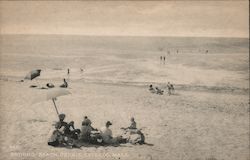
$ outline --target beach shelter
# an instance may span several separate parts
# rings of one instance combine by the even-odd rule
[[[57,97],[66,95],[71,94],[67,89],[61,88],[53,88],[49,90],[48,91],[46,95],[46,100],[52,100],[57,114],[58,116],[59,114],[55,101],[57,98]]]
[[[33,70],[28,73],[25,77],[24,79],[32,80],[33,79],[39,76],[40,76],[41,70],[42,69],[35,69],[37,70]]]

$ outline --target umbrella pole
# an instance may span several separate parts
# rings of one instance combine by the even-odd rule
[[[58,109],[57,109],[54,98],[52,98],[52,100],[54,104],[55,110],[56,108],[57,115],[59,115]]]

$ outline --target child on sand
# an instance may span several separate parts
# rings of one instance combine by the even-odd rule
[[[154,90],[152,83],[149,87],[149,91],[152,93],[155,93],[156,92],[155,89]]]

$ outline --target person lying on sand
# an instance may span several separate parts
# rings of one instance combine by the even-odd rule
[[[54,88],[55,87],[54,84],[50,83],[48,83],[45,85],[49,88]]]
[[[36,85],[30,85],[30,88],[36,88],[38,86]]]
[[[67,88],[68,86],[68,84],[65,78],[63,79],[64,83],[61,85],[59,86],[62,88]]]
[[[157,87],[156,88],[156,94],[163,95],[163,92],[165,92]]]

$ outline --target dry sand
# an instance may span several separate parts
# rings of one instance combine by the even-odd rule
[[[249,95],[248,54],[184,54],[167,56],[166,64],[160,64],[159,57],[161,53],[155,53],[117,54],[110,51],[104,55],[90,51],[82,55],[62,56],[54,53],[49,56],[26,54],[1,54],[0,84],[1,88],[0,98],[1,122],[1,159],[109,159],[136,160],[140,159],[167,160],[249,160]],[[94,127],[101,128],[108,119],[114,123],[111,128],[115,136],[121,133],[120,127],[128,126],[130,117],[134,116],[139,128],[143,128],[147,143],[153,145],[134,145],[126,144],[119,147],[97,147],[91,146],[78,149],[54,148],[47,145],[47,141],[53,128],[52,123],[57,120],[52,101],[35,101],[45,94],[47,90],[42,90],[28,87],[32,85],[44,86],[48,82],[53,83],[58,87],[65,76],[69,81],[69,91],[73,94],[57,98],[56,102],[60,111],[66,114],[66,121],[75,120],[75,126],[79,128],[84,115],[88,115],[92,121]],[[148,84],[152,83],[164,89],[168,80],[176,85],[176,94],[171,96],[152,94],[148,92]],[[39,68],[43,70],[40,77],[32,81],[19,82],[31,68]],[[68,67],[72,69],[69,77],[65,74]],[[80,72],[80,67],[84,68],[84,73]]]

